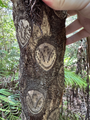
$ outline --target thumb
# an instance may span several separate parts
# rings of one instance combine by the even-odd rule
[[[58,10],[79,10],[85,7],[90,1],[90,0],[41,0],[44,2],[50,7],[53,9]]]

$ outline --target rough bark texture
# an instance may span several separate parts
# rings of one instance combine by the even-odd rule
[[[87,53],[89,66],[89,74],[90,72],[90,36],[88,37],[87,38],[87,46],[88,48]]]
[[[59,110],[64,88],[64,76],[63,61],[65,49],[66,41],[65,29],[65,25],[66,11],[55,11],[48,7],[40,0],[12,0],[13,4],[13,16],[14,22],[16,29],[16,34],[20,49],[20,86],[22,109],[25,116],[23,116],[22,115],[22,120],[25,120],[26,115],[26,120],[59,120],[59,118],[60,110]]]
[[[86,119],[90,120],[88,119],[90,119],[90,102],[89,97],[90,99],[90,92],[89,94],[90,90],[90,87],[89,89],[90,83],[90,76],[89,78],[90,72],[90,36],[88,37],[87,38],[87,60],[88,64],[87,69],[88,67],[87,72],[87,112]]]

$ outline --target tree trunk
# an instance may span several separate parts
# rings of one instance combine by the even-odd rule
[[[22,120],[59,120],[60,110],[60,105],[62,98],[64,87],[64,72],[63,63],[65,48],[66,42],[65,27],[66,11],[55,11],[50,8],[44,4],[41,0],[12,0],[13,4],[13,18],[16,29],[16,34],[18,42],[20,49],[20,93],[23,113],[22,114]]]
[[[87,101],[86,99],[87,103],[87,114],[85,120],[88,119],[86,120],[90,120],[90,99],[89,101],[90,95],[90,87],[89,89],[90,83],[90,76],[89,78],[90,72],[90,36],[88,37],[87,38],[87,64],[88,62],[87,67],[87,90],[86,88],[87,94]]]
[[[87,52],[88,59],[89,69],[89,74],[90,72],[90,36],[88,37],[87,38],[87,49],[88,47]]]

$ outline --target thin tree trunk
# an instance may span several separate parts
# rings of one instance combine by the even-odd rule
[[[64,87],[64,74],[63,61],[65,49],[66,41],[65,29],[65,25],[66,11],[55,11],[48,7],[40,0],[12,0],[13,4],[13,18],[16,29],[16,34],[20,49],[20,93],[23,113],[22,114],[22,120],[59,120],[60,110],[60,105],[62,98]]]
[[[88,47],[87,52],[88,58],[89,70],[89,74],[90,72],[90,36],[88,37],[87,38],[87,49]]]
[[[89,89],[90,83],[90,76],[89,78],[90,72],[90,36],[88,37],[87,38],[87,65],[88,63],[87,68],[87,90],[86,88],[87,94],[87,114],[85,120],[90,120],[90,99],[89,101],[90,96],[89,91],[90,93],[90,87]]]

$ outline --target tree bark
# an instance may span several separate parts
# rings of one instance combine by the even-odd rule
[[[90,72],[90,36],[88,37],[87,38],[87,54],[88,58],[89,70],[89,74]]]
[[[90,36],[88,37],[87,38],[87,90],[86,88],[87,94],[87,101],[86,99],[87,103],[87,114],[85,120],[87,119],[88,120],[90,119],[90,100],[89,102],[90,95],[89,91],[90,93],[90,87],[89,89],[90,83],[90,76],[89,78],[90,72]]]
[[[22,120],[59,120],[60,110],[60,105],[62,98],[64,87],[64,66],[63,62],[66,43],[65,27],[66,11],[55,11],[50,8],[44,4],[41,0],[12,0],[13,4],[13,18],[16,29],[16,34],[18,42],[20,49],[20,93],[23,113],[22,114]]]

